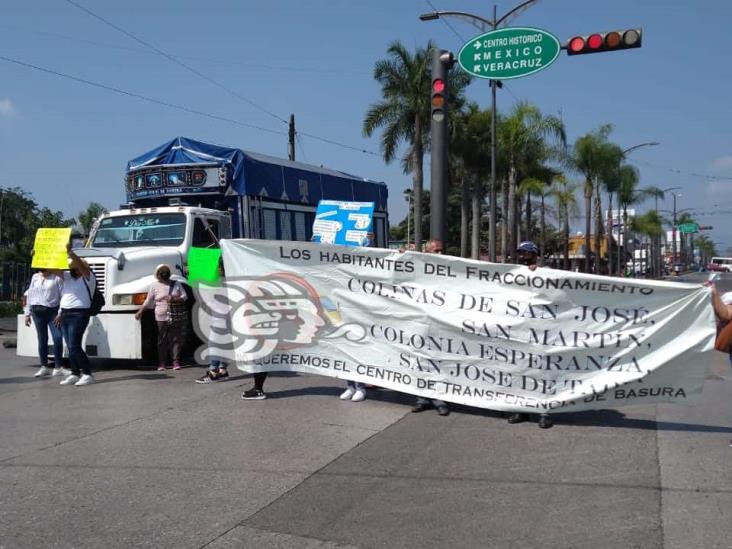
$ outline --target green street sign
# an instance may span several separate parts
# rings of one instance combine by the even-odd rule
[[[549,66],[558,56],[561,50],[560,42],[555,36],[541,29],[525,27],[506,27],[474,37],[462,47],[458,55],[458,61],[463,70],[476,77],[499,80],[518,78],[538,72]]]
[[[698,224],[694,223],[688,223],[686,224],[682,224],[678,225],[678,228],[679,232],[684,233],[695,233],[699,232],[699,228]]]

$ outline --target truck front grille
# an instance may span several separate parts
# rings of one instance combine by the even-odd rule
[[[89,266],[94,275],[96,280],[97,286],[102,294],[105,295],[106,281],[106,263],[96,264],[90,263]]]

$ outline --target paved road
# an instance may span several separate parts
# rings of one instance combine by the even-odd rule
[[[495,414],[462,407],[445,419],[433,413],[409,414],[409,398],[388,391],[374,391],[370,399],[358,404],[337,400],[341,385],[332,379],[298,375],[273,376],[268,382],[269,400],[243,403],[238,395],[250,381],[244,377],[203,387],[192,382],[202,372],[197,368],[160,373],[148,368],[103,364],[96,385],[84,388],[62,387],[51,379],[34,380],[31,360],[13,358],[9,349],[0,349],[0,547],[6,549],[132,547],[177,548],[320,548],[343,547],[380,548],[705,548],[732,548],[731,381],[727,359],[719,354],[706,385],[703,401],[692,407],[665,405],[559,416],[555,428],[541,431],[533,423],[510,426]]]

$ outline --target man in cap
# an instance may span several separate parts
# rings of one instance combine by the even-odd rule
[[[538,266],[538,260],[539,250],[535,243],[531,241],[525,241],[520,243],[517,249],[517,263],[523,265],[527,266],[530,270],[535,271]],[[539,420],[538,424],[540,428],[545,429],[553,427],[553,422],[549,415],[544,413],[539,415]],[[508,416],[508,423],[513,424],[522,422],[528,419],[527,414],[521,413],[513,413]]]

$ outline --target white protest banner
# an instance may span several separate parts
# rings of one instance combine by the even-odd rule
[[[697,285],[604,277],[540,268],[532,272],[525,266],[503,265],[422,253],[293,242],[250,240],[221,241],[227,277],[224,288],[200,288],[193,323],[208,345],[200,350],[199,359],[213,356],[236,361],[238,367],[248,372],[288,370],[331,376],[477,407],[508,411],[543,412],[605,408],[651,402],[685,402],[700,393],[711,358],[715,329],[708,289]],[[224,325],[210,320],[225,317]]]

